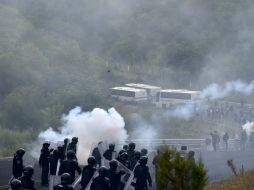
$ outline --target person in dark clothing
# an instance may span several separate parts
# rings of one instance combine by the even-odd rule
[[[107,169],[103,166],[99,168],[99,176],[98,176],[95,178],[94,178],[90,188],[92,190],[110,190],[110,184],[109,180],[106,176],[106,173]]]
[[[133,163],[130,167],[132,167],[129,169],[133,170],[134,169],[136,165],[139,161],[141,157],[141,152],[137,151],[135,151]]]
[[[144,148],[142,149],[141,150],[141,156],[147,156],[148,152],[148,150]]]
[[[53,187],[55,188],[52,189],[57,190],[74,190],[74,189],[71,185],[70,180],[71,182],[71,178],[70,174],[66,173],[63,173],[61,176],[61,183]]]
[[[246,143],[248,139],[248,136],[246,130],[242,130],[241,132],[240,141],[240,146],[241,150],[245,150]]]
[[[63,146],[59,146],[57,147],[58,155],[58,156],[61,162],[64,160],[65,160],[66,156],[64,149],[64,147]]]
[[[136,147],[135,143],[131,142],[129,145],[129,148],[127,152],[130,165],[130,168],[134,168],[135,164],[135,145]]]
[[[40,156],[39,161],[39,165],[42,169],[41,178],[41,186],[48,186],[49,184],[48,173],[49,175],[49,161],[50,151],[51,151],[53,150],[49,150],[50,143],[49,142],[45,142],[42,147]]]
[[[88,165],[84,166],[82,171],[82,175],[80,184],[81,184],[83,190],[85,189],[90,181],[94,175],[96,171],[95,164],[96,166],[96,161],[94,157],[92,156],[90,156],[87,161]]]
[[[135,167],[134,174],[134,178],[136,178],[135,189],[136,190],[146,190],[148,189],[147,182],[148,182],[150,187],[152,187],[152,182],[150,174],[149,169],[146,165],[148,161],[148,158],[145,156],[144,156],[140,158],[140,161],[136,168]]]
[[[113,149],[115,149],[115,145],[113,144],[109,144],[109,149],[108,149],[103,153],[103,157],[108,160],[110,161],[111,160],[115,158],[116,158],[116,151]]]
[[[94,148],[92,152],[92,156],[94,156],[96,164],[96,166],[101,166],[101,158],[102,160],[101,154],[99,148],[100,145],[101,147],[102,142],[99,142],[97,147]]]
[[[229,136],[227,132],[223,135],[223,141],[225,145],[226,151],[228,151],[228,144]]]
[[[121,182],[121,176],[125,174],[125,173],[126,172],[122,171],[117,172],[118,164],[116,160],[114,159],[109,162],[109,164],[110,168],[106,171],[106,176],[110,181],[110,190],[118,190],[123,189],[121,188],[125,185],[122,183]]]
[[[217,135],[217,131],[214,131],[214,132],[210,134],[212,138],[212,145],[215,152],[217,151],[217,147],[220,141],[220,138],[218,134]]]
[[[127,144],[125,145],[123,145],[123,150],[128,151],[129,147]]]
[[[80,168],[78,163],[75,159],[76,157],[74,152],[72,151],[68,151],[67,154],[67,160],[64,160],[61,164],[59,170],[59,175],[62,175],[64,173],[69,173],[71,177],[70,183],[72,184],[75,180],[75,172],[77,171],[80,176],[81,172],[81,168]]]
[[[71,150],[72,151],[76,154],[77,153],[77,149],[78,137],[73,137],[71,143],[70,142],[67,148],[67,152]]]
[[[66,155],[67,151],[68,143],[69,143],[69,139],[67,138],[64,139],[64,144],[62,146],[64,155]]]
[[[35,185],[35,183],[33,179],[32,178],[34,172],[34,168],[31,166],[27,166],[24,168],[23,175],[18,179],[21,181],[22,187],[23,189],[36,190]]]
[[[127,152],[123,149],[121,150],[120,150],[117,157],[117,161],[121,162],[120,161],[121,159],[121,155],[125,152]]]
[[[55,149],[51,155],[50,155],[49,159],[50,171],[50,175],[56,175],[58,162],[59,158],[59,152],[57,148],[56,151]]]
[[[21,181],[17,179],[13,179],[10,184],[11,190],[22,190],[22,185]]]
[[[118,161],[127,168],[130,169],[130,164],[128,158],[128,154],[125,152],[123,152],[120,156]]]
[[[22,176],[22,173],[24,168],[23,161],[23,157],[25,153],[25,150],[23,148],[19,148],[21,149],[18,149],[14,155],[12,168],[12,172],[15,179],[16,177],[16,179]]]

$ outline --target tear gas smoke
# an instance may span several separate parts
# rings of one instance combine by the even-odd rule
[[[205,89],[202,91],[202,95],[200,95],[204,98],[209,98],[213,100],[223,98],[227,96],[232,92],[236,92],[240,93],[244,95],[250,95],[254,90],[254,80],[249,83],[250,84],[245,83],[240,80],[236,80],[238,81],[232,81],[228,82],[223,86],[216,84],[215,83],[210,85]]]
[[[167,113],[170,117],[171,116],[184,119],[188,120],[189,119],[192,117],[193,117],[195,110],[193,109],[195,109],[193,104],[186,104],[177,106],[173,109],[168,111]]]
[[[96,144],[100,141],[106,141],[110,142],[125,141],[128,136],[126,131],[124,127],[125,125],[124,119],[122,117],[113,107],[107,111],[96,107],[93,111],[89,112],[82,112],[81,107],[76,107],[70,111],[68,115],[63,115],[62,119],[65,125],[59,129],[61,130],[58,133],[51,128],[39,134],[39,139],[43,140],[47,140],[51,142],[56,142],[63,141],[64,138],[69,138],[75,136],[79,138],[78,151],[77,155],[80,162],[84,162],[89,155],[92,145]]]
[[[254,132],[254,122],[248,122],[242,126],[242,129],[246,131],[247,135],[250,136],[252,132],[253,134]]]

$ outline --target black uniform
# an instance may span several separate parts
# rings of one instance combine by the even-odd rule
[[[41,178],[41,184],[42,186],[50,184],[49,183],[48,175],[49,173],[49,155],[50,157],[49,143],[44,143],[42,148],[41,151],[40,157],[39,160],[39,164],[42,169]]]
[[[20,182],[21,180],[22,186],[23,189],[36,190],[35,185],[35,183],[33,179],[30,178],[32,177],[27,176],[23,176],[19,178]]]
[[[59,173],[59,175],[62,175],[64,173],[69,173],[71,177],[70,181],[71,185],[75,180],[75,171],[77,171],[80,176],[81,172],[81,168],[79,166],[77,161],[70,159],[66,159],[68,160],[63,161],[60,166]]]
[[[102,166],[101,165],[101,158],[102,158],[98,147],[94,148],[92,152],[92,156],[94,156],[96,161],[96,165]]]
[[[69,151],[73,151],[76,155],[77,151],[77,147],[78,139],[77,137],[73,137],[72,140],[71,144],[70,142],[67,148],[67,152]]]
[[[92,183],[90,189],[93,190],[110,190],[109,185],[109,179],[105,177],[99,176],[95,178]]]
[[[126,173],[124,171],[120,171],[118,172],[114,170],[110,169],[108,169],[106,173],[106,177],[109,179],[110,183],[110,190],[120,190],[122,188],[121,184],[122,186],[121,181],[121,176]]]
[[[70,185],[65,185],[59,184],[53,187],[55,188],[52,189],[57,190],[74,190],[74,188]]]
[[[84,167],[82,171],[81,183],[80,181],[81,184],[83,189],[85,189],[89,182],[92,178],[95,172],[96,172],[96,168],[92,166],[88,165],[84,166]]]
[[[50,155],[49,159],[50,171],[50,175],[56,175],[58,162],[59,158],[59,154],[58,150],[54,150],[53,152],[54,153]]]
[[[109,147],[110,148],[106,150],[103,154],[104,158],[110,161],[110,160],[114,159],[114,155],[116,155],[116,151],[114,150],[115,146],[114,144],[110,144]]]
[[[23,156],[25,153],[24,151],[20,151],[21,149],[17,151],[14,155],[12,168],[12,172],[15,179],[16,177],[16,179],[22,176],[23,168],[24,170],[23,160]]]

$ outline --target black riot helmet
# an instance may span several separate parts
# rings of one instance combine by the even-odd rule
[[[99,171],[99,176],[104,177],[105,177],[107,169],[105,166],[102,166],[100,167],[98,173]]]
[[[68,144],[69,140],[70,139],[66,138],[64,140],[64,144]]]
[[[78,142],[78,137],[73,137],[72,140],[73,143],[77,144]]]
[[[139,161],[141,165],[146,165],[148,161],[148,157],[147,156],[143,156],[139,159],[141,160]]]
[[[129,147],[126,143],[124,146],[123,144],[123,148],[126,152],[127,151]]]
[[[142,149],[141,150],[141,156],[146,156],[148,154],[148,150],[144,148]]]
[[[70,184],[71,180],[71,177],[69,173],[63,173],[61,176],[61,184],[66,185]]]
[[[22,184],[21,181],[17,179],[13,179],[10,184],[12,190],[18,190],[22,188]]]
[[[71,150],[67,151],[67,155],[66,153],[67,159],[74,159],[75,157],[75,152]]]
[[[90,156],[87,161],[88,165],[93,166],[95,166],[96,162],[95,157],[94,156]]]
[[[114,159],[109,162],[110,169],[116,170],[118,166],[118,162]]]
[[[52,156],[56,158],[58,157],[60,153],[59,149],[54,149],[56,150],[53,150]]]
[[[137,151],[135,151],[134,155],[136,159],[140,159],[141,155],[141,152]]]
[[[128,160],[128,154],[125,152],[123,152],[120,156],[120,158],[124,161]]]
[[[129,142],[129,150],[135,150],[135,145],[136,147],[135,143],[131,142],[130,144]]]
[[[115,144],[111,143],[110,145],[109,143],[109,150],[110,150],[114,151],[115,147]]]
[[[32,177],[33,173],[34,173],[34,169],[33,166],[29,165],[25,167],[23,171],[24,175],[25,176]]]
[[[23,157],[24,153],[25,155],[25,150],[23,148],[19,148],[16,152],[16,155],[19,157]]]
[[[43,148],[49,148],[50,144],[47,140],[46,142],[43,143]]]

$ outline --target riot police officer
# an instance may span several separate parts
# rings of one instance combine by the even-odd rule
[[[92,156],[90,156],[87,161],[88,165],[84,166],[82,172],[81,182],[80,183],[82,187],[82,189],[85,189],[91,179],[96,171],[95,164],[96,166],[96,161],[94,157]]]
[[[104,158],[110,161],[111,160],[115,158],[116,156],[116,151],[114,150],[115,148],[115,144],[109,144],[109,148],[103,153]]]
[[[70,174],[66,173],[63,173],[61,176],[61,183],[53,187],[55,188],[52,189],[57,190],[74,190],[74,189],[70,184],[71,178]]]
[[[64,139],[64,144],[62,146],[64,155],[66,155],[67,151],[68,143],[69,143],[69,139],[67,138]]]
[[[139,163],[136,167],[134,171],[134,177],[136,178],[135,189],[136,190],[146,190],[148,188],[147,183],[148,182],[150,187],[152,186],[152,182],[150,174],[149,169],[146,165],[148,161],[148,158],[146,156],[142,156],[144,157],[141,157]]]
[[[22,185],[21,181],[17,179],[13,179],[10,184],[11,190],[22,190]]]
[[[119,190],[125,185],[121,184],[121,176],[125,174],[125,173],[126,172],[122,171],[117,172],[118,164],[116,160],[114,159],[109,162],[109,164],[110,168],[106,171],[106,176],[110,181],[110,190]]]
[[[109,184],[109,180],[106,176],[106,173],[107,169],[103,166],[99,168],[99,176],[98,176],[95,178],[94,178],[90,188],[92,190],[110,190],[109,187],[110,187]]]
[[[136,147],[135,143],[131,142],[130,144],[129,142],[129,148],[127,152],[130,165],[130,169],[131,167],[133,169],[135,165],[135,145]]]
[[[12,168],[12,172],[15,179],[16,177],[16,179],[22,176],[22,173],[24,168],[23,161],[23,157],[25,153],[25,150],[23,148],[19,148],[14,155]]]
[[[148,152],[148,150],[144,148],[142,149],[141,150],[141,156],[147,156]]]
[[[125,152],[123,152],[120,156],[118,161],[122,164],[129,169],[130,169],[130,164],[128,158],[128,154]]]
[[[24,169],[23,174],[19,179],[21,181],[22,187],[23,189],[36,190],[35,185],[35,183],[33,179],[32,178],[34,172],[34,168],[33,167],[29,165],[30,166],[26,166]]]
[[[71,143],[70,142],[67,148],[67,152],[71,150],[72,151],[76,154],[77,153],[77,149],[78,137],[73,137]]]
[[[141,157],[141,152],[137,151],[135,151],[133,163],[130,167],[132,167],[129,169],[133,170],[134,169],[136,165],[139,161]]]
[[[71,185],[75,180],[75,171],[77,171],[80,176],[81,172],[81,169],[78,163],[75,159],[76,157],[74,152],[72,151],[68,151],[67,154],[67,160],[64,160],[61,164],[59,170],[59,175],[62,175],[64,173],[69,173],[71,178],[70,181]]]
[[[59,152],[57,148],[56,151],[55,149],[51,155],[50,155],[49,159],[50,171],[50,175],[56,175],[58,162],[59,158]]]
[[[49,142],[44,142],[42,146],[41,152],[39,160],[39,164],[42,169],[41,178],[41,186],[48,186],[49,182],[48,176],[49,172],[49,160],[50,152],[49,148],[50,144]]]

